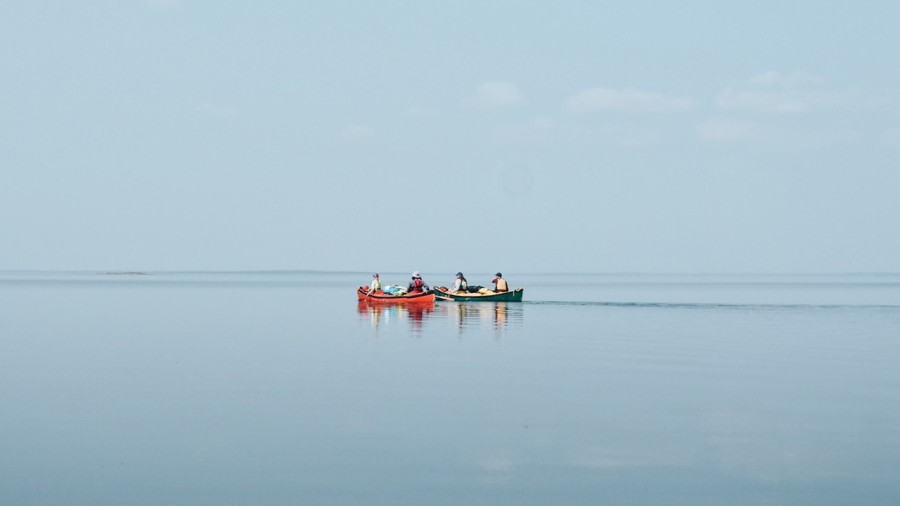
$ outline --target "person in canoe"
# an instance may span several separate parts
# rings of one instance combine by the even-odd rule
[[[418,271],[413,271],[411,281],[409,284],[407,289],[407,293],[419,293],[430,290],[430,288],[422,279]]]
[[[370,286],[367,292],[367,296],[377,292],[382,292],[382,287],[378,272],[373,274],[373,279]]]
[[[456,278],[448,291],[455,292],[466,292],[468,288],[467,280],[461,272],[456,273]]]
[[[497,276],[491,281],[495,284],[494,292],[508,292],[508,285],[506,281],[502,278],[502,274],[498,271],[495,276]]]

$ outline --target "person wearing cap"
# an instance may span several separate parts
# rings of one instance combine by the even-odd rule
[[[429,290],[430,288],[422,279],[418,271],[413,271],[411,281],[409,284],[407,289],[407,293],[420,293]]]
[[[376,292],[381,292],[382,290],[381,282],[378,273],[373,273],[373,279],[371,283],[370,287],[366,295],[370,295]]]
[[[495,286],[494,292],[504,292],[508,291],[508,286],[506,280],[502,279],[502,275],[499,271],[494,275],[496,276],[492,281]]]
[[[468,288],[467,281],[462,272],[458,272],[450,290],[452,292],[466,292]]]

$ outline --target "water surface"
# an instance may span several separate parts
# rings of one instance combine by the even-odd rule
[[[789,276],[507,275],[511,285],[526,287],[524,303],[439,303],[424,309],[359,305],[353,287],[367,282],[367,274],[300,272],[160,273],[0,272],[0,449],[0,504],[739,504],[896,504],[900,498],[895,469],[900,468],[900,277],[893,275]],[[386,282],[405,282],[405,275],[387,273]],[[487,285],[486,275],[469,279]]]

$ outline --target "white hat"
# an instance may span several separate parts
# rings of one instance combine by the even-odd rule
[[[412,277],[420,277],[419,273],[418,271],[414,271],[412,274]]]

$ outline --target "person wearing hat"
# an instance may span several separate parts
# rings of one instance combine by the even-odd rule
[[[492,281],[495,286],[494,292],[504,292],[508,291],[508,286],[506,280],[502,279],[502,275],[499,271],[494,275],[496,276]]]
[[[407,289],[407,293],[420,293],[424,291],[430,290],[430,288],[422,279],[418,271],[413,271],[411,281],[409,284]]]
[[[382,290],[381,282],[378,273],[373,273],[373,279],[371,283],[370,287],[366,295],[370,295],[376,292],[381,292]]]
[[[458,272],[450,290],[452,292],[466,292],[468,287],[466,278],[464,276],[462,272]]]

